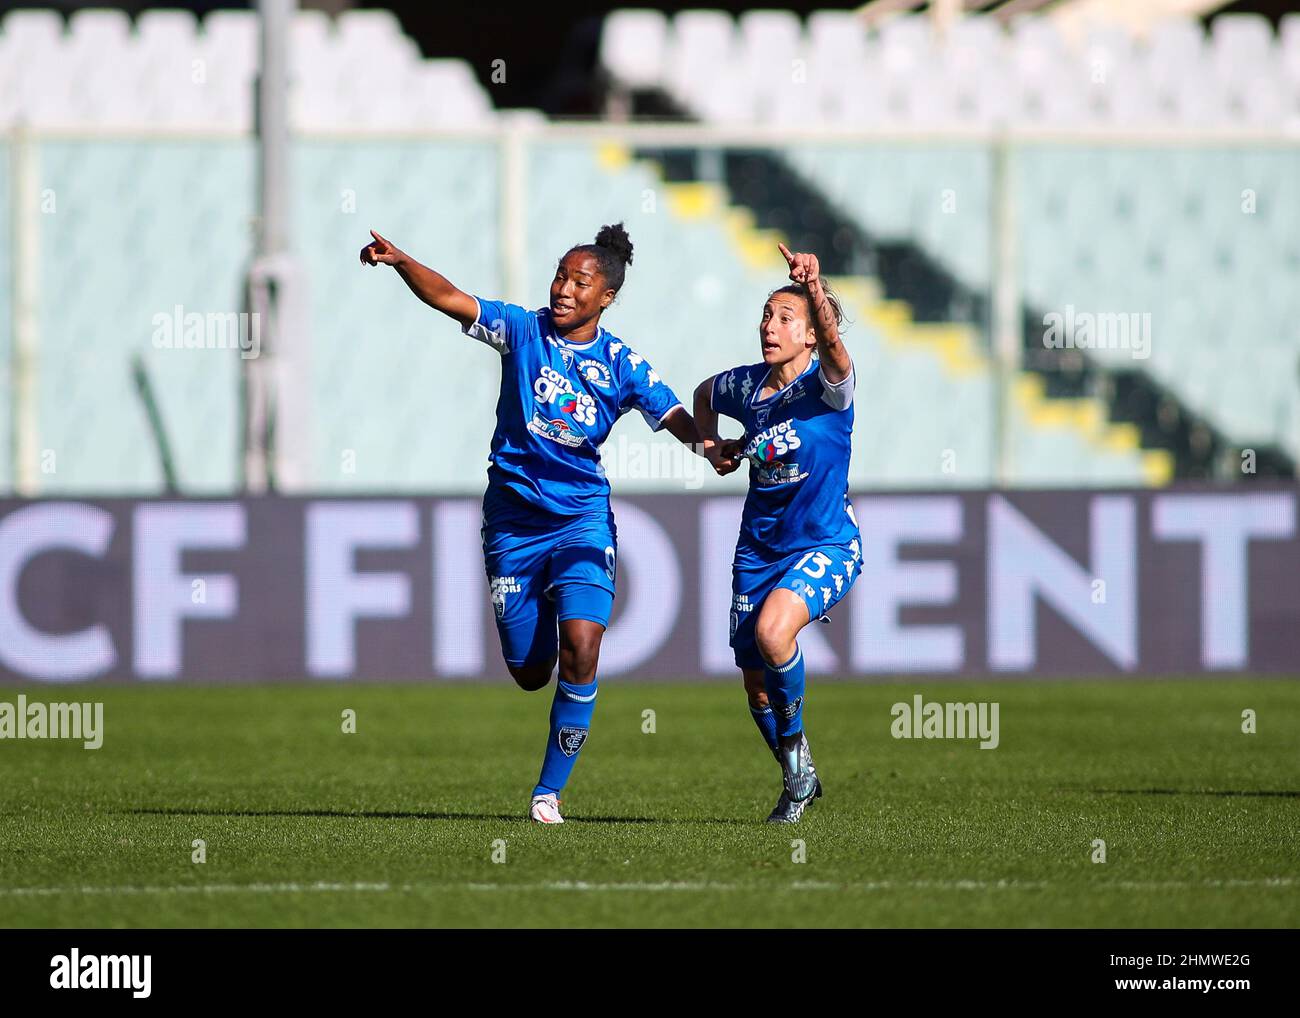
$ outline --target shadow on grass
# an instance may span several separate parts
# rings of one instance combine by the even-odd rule
[[[530,822],[520,814],[500,814],[453,812],[390,811],[303,810],[275,810],[168,808],[137,808],[133,809],[107,811],[116,814],[194,816],[278,817],[317,817],[351,819],[384,819],[505,821]],[[587,823],[632,824],[713,824],[748,825],[755,822],[732,818],[697,818],[619,817],[573,814],[565,819]]]

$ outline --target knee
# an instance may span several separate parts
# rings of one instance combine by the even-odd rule
[[[755,629],[755,640],[757,647],[765,662],[773,666],[779,666],[788,661],[793,652],[794,636],[780,618],[763,614],[757,621]]]
[[[560,651],[560,668],[563,680],[580,685],[592,682],[596,674],[599,655],[600,639],[586,634],[565,642]]]
[[[548,662],[535,664],[511,665],[507,666],[512,677],[518,686],[525,691],[536,691],[545,687],[549,682],[555,663],[555,658]]]

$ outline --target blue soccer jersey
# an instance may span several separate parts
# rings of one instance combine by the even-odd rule
[[[478,317],[463,331],[497,350],[502,356],[502,373],[488,473],[489,485],[484,504],[486,521],[511,514],[515,496],[538,508],[558,515],[572,516],[607,509],[610,489],[601,466],[599,450],[617,419],[628,410],[638,409],[655,431],[680,401],[645,360],[601,327],[591,342],[576,346],[565,341],[553,329],[549,309],[530,311],[516,305],[478,298]]]
[[[764,363],[738,367],[715,375],[710,403],[715,412],[739,421],[744,428],[744,454],[749,463],[750,481],[736,554],[738,563],[750,558],[770,562],[807,549],[830,545],[847,545],[860,537],[848,495],[848,473],[853,422],[853,373],[835,385],[826,380],[815,355],[807,369],[787,386],[763,399],[759,398],[770,368]]]

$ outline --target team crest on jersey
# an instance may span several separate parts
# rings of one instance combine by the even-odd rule
[[[590,729],[564,726],[560,728],[557,736],[559,749],[568,757],[572,757],[577,754],[586,740]]]
[[[600,388],[607,390],[611,388],[612,380],[609,368],[600,361],[588,358],[578,362],[578,371],[587,382]]]
[[[491,599],[497,619],[503,619],[506,605],[506,595],[510,593],[519,593],[522,588],[516,576],[491,576],[489,580]]]
[[[574,362],[575,356],[572,350],[552,336],[549,340],[552,346],[559,350],[563,362],[567,371],[571,369]]]
[[[771,409],[765,407],[757,410],[755,414],[756,419],[756,423],[759,428],[766,428],[770,415]]]
[[[779,402],[781,406],[795,401],[804,395],[804,383],[803,379],[797,379],[785,392]]]

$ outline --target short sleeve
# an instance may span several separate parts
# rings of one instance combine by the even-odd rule
[[[461,328],[465,334],[486,344],[504,355],[517,348],[527,337],[527,325],[532,316],[526,309],[513,304],[476,297],[478,312],[474,321]]]
[[[624,385],[621,410],[638,409],[651,429],[657,431],[662,427],[664,419],[677,407],[682,406],[681,402],[671,388],[664,383],[650,365],[637,354],[627,351],[624,357]]]
[[[849,373],[845,378],[836,383],[832,383],[827,380],[820,364],[818,370],[818,377],[822,387],[822,401],[835,410],[844,410],[852,403],[855,385],[855,373],[851,364]]]
[[[721,372],[714,376],[711,392],[711,408],[717,413],[739,421],[742,417],[743,398],[742,393],[745,368],[734,368],[727,371]]]

